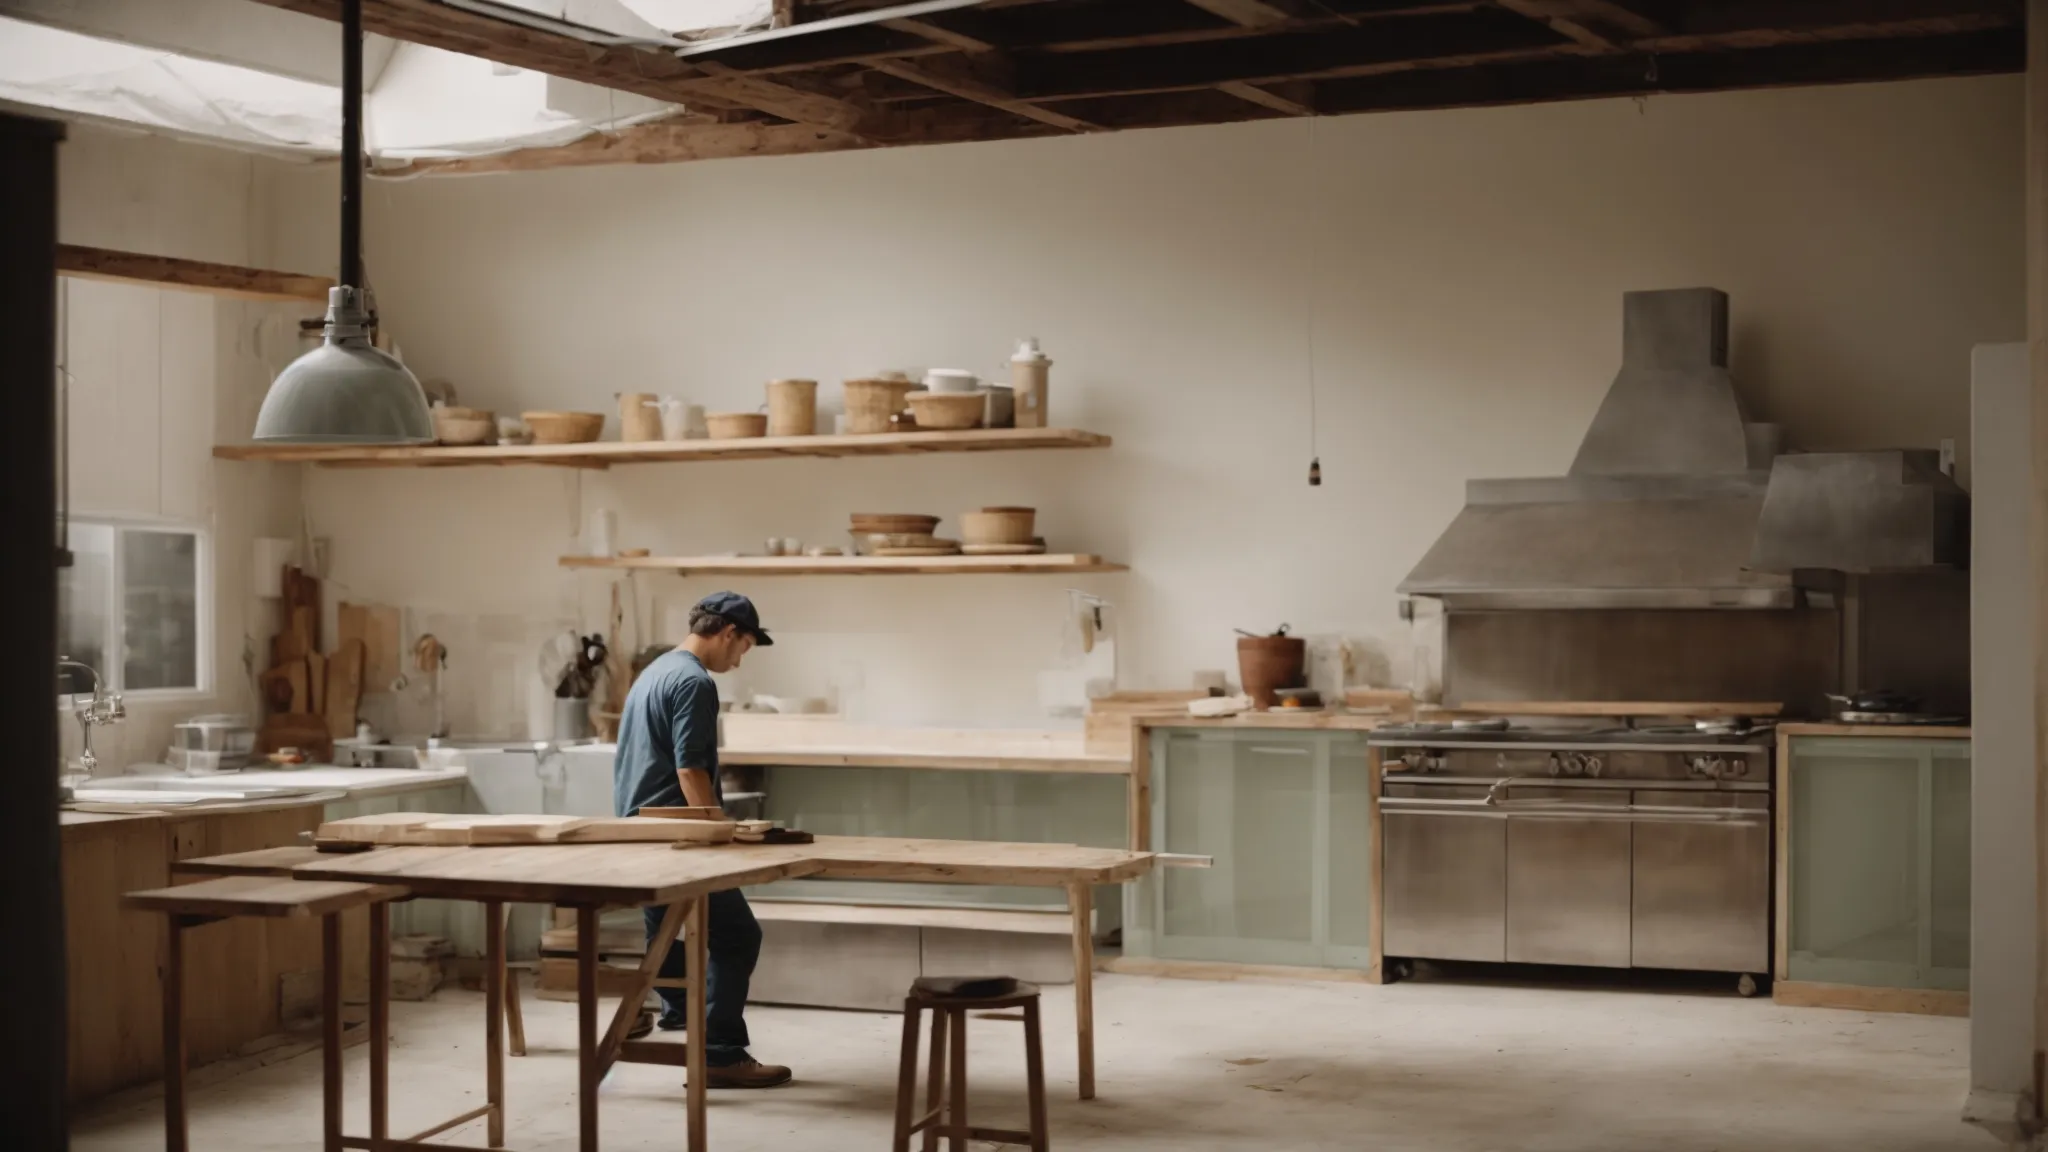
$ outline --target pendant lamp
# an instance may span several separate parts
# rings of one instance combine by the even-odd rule
[[[287,366],[273,383],[260,409],[252,439],[260,442],[323,444],[423,444],[436,438],[425,396],[416,378],[399,360],[373,347],[369,338],[370,298],[362,283],[361,245],[362,147],[362,37],[361,0],[343,0],[341,264],[339,285],[330,289],[322,343]]]

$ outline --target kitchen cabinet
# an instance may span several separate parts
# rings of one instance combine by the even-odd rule
[[[1125,954],[1166,959],[1359,968],[1370,968],[1373,885],[1372,784],[1362,732],[1158,727],[1149,736],[1152,845],[1161,851],[1214,857],[1209,869],[1165,869],[1131,888],[1127,895]]]
[[[1780,912],[1777,998],[1784,1002],[1955,1014],[1966,1013],[1970,955],[1970,830],[1971,746],[1966,735],[1928,736],[1924,730],[1844,730],[1845,735],[1790,726],[1781,730]]]

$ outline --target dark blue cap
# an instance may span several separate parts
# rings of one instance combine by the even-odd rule
[[[743,633],[750,635],[758,646],[772,646],[773,641],[763,628],[756,608],[748,597],[734,592],[722,591],[707,596],[698,603],[697,608],[723,617],[739,628]]]

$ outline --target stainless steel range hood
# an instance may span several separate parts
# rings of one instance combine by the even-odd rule
[[[1727,295],[1703,288],[1625,293],[1623,362],[1566,477],[1468,481],[1466,506],[1402,583],[1400,592],[1441,599],[1448,608],[1780,608],[1796,603],[1790,576],[1748,568],[1769,483],[1771,447],[1746,420],[1727,368]]]

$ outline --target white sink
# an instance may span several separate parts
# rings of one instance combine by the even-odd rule
[[[76,788],[73,799],[90,803],[128,803],[175,804],[262,800],[308,795],[319,790],[311,788],[238,785],[230,779],[215,777],[192,778],[180,777],[130,776],[95,779]]]

